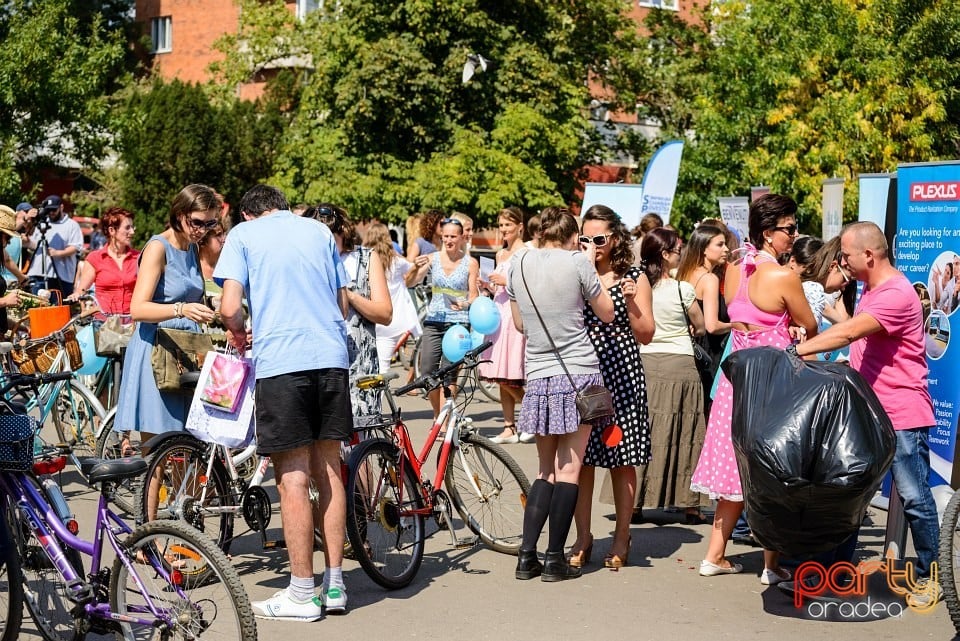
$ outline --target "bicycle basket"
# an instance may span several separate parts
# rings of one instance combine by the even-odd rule
[[[21,374],[33,374],[47,372],[53,363],[59,350],[58,342],[51,337],[50,340],[36,343],[24,348],[18,347],[11,351],[11,357]],[[71,370],[76,370],[83,366],[81,349],[74,330],[69,329],[63,332],[65,348],[69,357]]]
[[[28,415],[0,415],[0,470],[23,472],[28,471],[32,468],[33,460],[33,442],[36,429],[36,420]]]

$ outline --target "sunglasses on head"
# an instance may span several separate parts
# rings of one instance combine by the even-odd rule
[[[202,229],[209,230],[214,228],[220,224],[220,221],[215,218],[208,220],[198,219],[188,215],[187,220],[190,226],[195,229]]]
[[[606,245],[608,239],[611,235],[610,233],[593,236],[580,235],[578,239],[581,244],[593,244],[598,247]]]
[[[463,229],[463,224],[460,220],[453,218],[447,218],[442,220],[441,221],[441,225],[454,224],[459,226]]]

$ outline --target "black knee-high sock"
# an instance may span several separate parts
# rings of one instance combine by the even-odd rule
[[[537,547],[538,540],[550,513],[550,508],[554,489],[554,485],[542,479],[537,479],[532,484],[528,496],[523,518],[523,526],[521,550],[528,551],[534,551]]]
[[[556,483],[553,492],[549,513],[549,531],[547,552],[563,552],[565,544],[573,518],[579,491],[578,485],[570,483]]]

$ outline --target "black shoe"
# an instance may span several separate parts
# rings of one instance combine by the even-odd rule
[[[515,575],[517,580],[528,580],[541,575],[543,566],[538,559],[536,551],[528,551],[520,550],[518,554],[518,560]]]
[[[753,547],[762,547],[751,534],[749,534],[742,536],[735,536],[730,539],[736,544],[745,545]]]
[[[541,581],[548,582],[556,582],[581,577],[581,569],[569,565],[563,552],[550,552],[548,551],[545,556],[541,577]]]
[[[644,523],[643,512],[641,508],[635,508],[631,516],[630,523],[636,525]]]

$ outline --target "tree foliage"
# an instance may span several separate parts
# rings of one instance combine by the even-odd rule
[[[236,202],[249,186],[263,179],[269,173],[281,124],[276,117],[262,116],[254,103],[235,100],[212,102],[202,87],[175,81],[168,83],[155,79],[151,84],[137,88],[130,93],[116,120],[122,172],[120,181],[123,204],[136,213],[139,241],[163,230],[172,198],[188,183],[205,183],[215,188],[231,202]]]
[[[12,202],[19,196],[21,180],[35,167],[64,160],[93,164],[98,163],[109,140],[106,125],[109,113],[109,95],[123,83],[134,60],[127,54],[130,22],[116,1],[92,2],[81,0],[12,0],[0,6],[0,115],[0,195]]]
[[[812,3],[801,0],[728,1],[703,14],[703,26],[685,25],[655,12],[647,23],[652,33],[651,42],[673,55],[656,58],[653,67],[635,66],[635,82],[642,109],[662,119],[667,136],[689,133],[676,204],[686,227],[703,216],[716,214],[716,197],[746,193],[751,185],[766,184],[799,200],[805,231],[819,233],[822,179],[837,176],[847,178],[845,213],[855,215],[857,196],[855,178],[860,173],[893,171],[898,163],[957,156],[958,148],[957,62],[960,4],[955,0],[888,0],[884,2],[834,0]],[[681,79],[693,69],[695,83]]]
[[[241,1],[241,31],[220,41],[227,59],[215,69],[227,86],[244,81],[258,70],[288,59],[308,60],[310,69],[300,76],[300,90],[292,120],[278,151],[274,179],[295,200],[331,200],[342,204],[356,215],[400,219],[421,208],[435,206],[466,211],[490,223],[499,208],[513,203],[532,207],[561,202],[572,190],[574,170],[597,153],[585,117],[590,96],[587,78],[602,82],[620,73],[614,61],[619,48],[634,48],[635,31],[623,12],[628,5],[618,0],[571,3],[525,0],[506,3],[478,0],[372,2],[340,0],[298,22],[279,2]],[[464,85],[460,76],[468,53],[478,53],[492,62]]]

